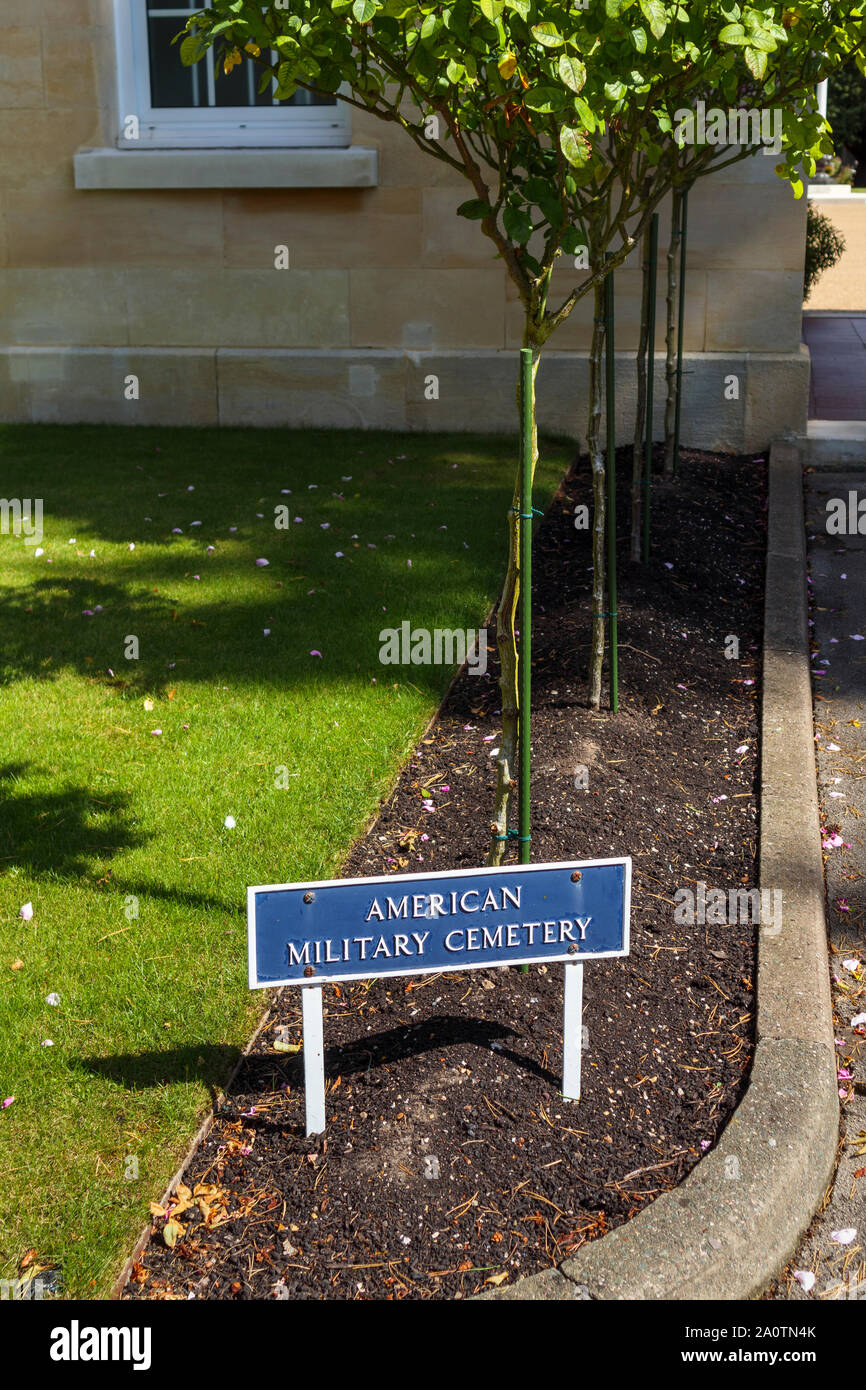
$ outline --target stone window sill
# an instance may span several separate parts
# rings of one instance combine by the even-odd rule
[[[75,188],[82,190],[142,189],[323,188],[375,187],[378,182],[377,149],[352,146],[284,149],[253,148],[141,149],[92,148],[79,150],[74,157]]]

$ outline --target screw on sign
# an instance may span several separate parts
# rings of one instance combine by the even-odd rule
[[[318,1134],[325,1129],[325,1107],[322,984],[376,977],[406,976],[512,965],[560,962],[564,964],[563,1044],[563,1097],[574,1101],[580,1098],[583,962],[628,955],[631,859],[627,858],[471,869],[438,874],[418,874],[260,886],[248,888],[248,970],[249,988],[301,985],[307,1134]]]

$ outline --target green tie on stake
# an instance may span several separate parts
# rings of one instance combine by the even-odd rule
[[[643,497],[643,525],[642,558],[644,563],[648,562],[650,546],[650,504],[651,500],[653,435],[655,329],[657,282],[658,246],[659,214],[653,214],[651,219],[648,268],[649,278],[646,405],[646,438]]]
[[[519,528],[520,604],[519,693],[518,724],[519,770],[519,863],[528,864],[531,859],[530,815],[531,703],[531,572],[532,552],[533,384],[533,353],[524,347],[521,351],[520,374],[521,404],[521,476]],[[520,973],[529,973],[529,966],[523,965]]]
[[[673,457],[673,475],[677,474],[679,458],[682,379],[685,288],[688,194],[687,187],[681,195],[680,250],[677,345],[676,381]]]
[[[607,557],[610,630],[610,695],[612,712],[618,712],[618,634],[616,544],[616,471],[615,448],[615,367],[614,344],[614,273],[610,271],[605,280],[606,427],[607,471]]]

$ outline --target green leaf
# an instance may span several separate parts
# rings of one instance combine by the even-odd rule
[[[425,40],[434,35],[441,27],[441,19],[437,14],[431,13],[425,17],[421,27],[421,38]]]
[[[582,121],[587,131],[594,132],[598,125],[596,118],[589,105],[583,97],[579,96],[575,100],[575,108]]]
[[[453,59],[449,59],[446,69],[446,74],[450,83],[457,85],[465,74],[465,68]]]
[[[733,23],[724,26],[720,31],[718,37],[719,41],[730,44],[746,45],[749,41],[745,35],[745,31],[742,25],[737,23]]]
[[[649,25],[654,38],[658,40],[662,38],[667,28],[667,19],[664,7],[660,0],[639,0],[640,8]]]
[[[569,227],[563,235],[561,242],[561,246],[564,253],[569,254],[575,254],[579,247],[586,245],[586,237],[580,228]]]
[[[745,60],[748,67],[753,76],[759,80],[763,78],[766,72],[768,59],[767,58],[767,53],[750,47],[746,47],[744,53]]]
[[[558,47],[563,45],[564,40],[557,30],[555,25],[551,22],[545,21],[531,27],[531,32],[538,42],[547,47]]]
[[[485,18],[492,22],[499,18],[503,11],[505,4],[505,0],[479,0],[479,6]]]
[[[562,226],[565,216],[561,201],[549,193],[547,196],[537,201],[537,205],[551,228],[557,229]]]
[[[645,29],[638,27],[631,29],[631,38],[636,50],[640,53],[645,53],[647,49],[647,38]]]
[[[752,32],[748,35],[750,47],[767,52],[772,52],[776,50],[778,46],[777,41],[773,35],[765,30],[757,30]]]
[[[625,95],[626,91],[625,85],[619,78],[613,81],[605,83],[604,88],[605,93],[608,98],[613,101],[619,101]]]
[[[211,45],[201,34],[191,34],[181,43],[179,51],[182,63],[186,66],[190,66],[199,61]]]
[[[352,7],[352,13],[357,22],[362,24],[366,24],[376,15],[377,7],[375,0],[354,0]]]
[[[529,239],[532,232],[532,224],[530,214],[524,209],[516,208],[510,205],[506,205],[503,211],[503,225],[507,234],[511,240],[519,244],[525,244]]]
[[[211,27],[209,31],[211,39],[216,37],[223,32],[234,27],[238,21],[234,19],[225,20]]]
[[[333,93],[338,90],[343,79],[339,65],[332,63],[324,63],[316,79],[316,86],[319,91]],[[270,73],[265,75],[269,77]]]
[[[295,75],[294,68],[288,63],[283,63],[278,66],[277,79],[277,86],[275,94],[279,100],[286,100],[293,95],[297,89],[297,84],[294,79]]]
[[[473,199],[465,202],[457,208],[457,215],[461,216],[470,220],[481,220],[490,214],[491,209],[487,203],[479,199]]]
[[[558,69],[559,75],[566,86],[575,93],[579,93],[585,84],[587,74],[585,65],[577,59],[564,54],[559,57]]]
[[[539,200],[550,196],[552,186],[550,180],[539,177],[530,177],[523,185],[521,191],[526,200],[538,205]]]
[[[566,94],[560,89],[553,87],[535,87],[524,94],[524,103],[529,109],[540,113],[547,114],[560,110],[567,102]]]
[[[560,146],[566,159],[573,167],[582,168],[589,160],[591,151],[588,149],[582,132],[572,127],[564,126],[560,131]]]
[[[530,0],[504,0],[506,6],[518,14],[520,18],[527,22],[530,15],[531,9]]]

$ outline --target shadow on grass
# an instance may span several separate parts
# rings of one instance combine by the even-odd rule
[[[270,584],[260,598],[238,600],[222,594],[207,601],[175,597],[160,561],[148,567],[145,578],[160,583],[147,591],[140,576],[126,584],[96,577],[42,576],[28,585],[2,590],[3,632],[0,672],[7,681],[25,678],[51,682],[67,669],[128,699],[163,695],[180,682],[207,685],[218,682],[295,691],[337,681],[369,685],[371,680],[409,682],[435,697],[452,669],[431,664],[381,665],[382,629],[400,628],[401,622],[466,630],[469,621],[462,577],[457,564],[445,571],[434,547],[413,559],[419,582],[413,598],[408,598],[401,556],[382,556],[374,573],[367,558],[336,576],[313,580],[313,595],[305,592],[313,576],[295,576],[283,569],[285,588],[276,591]],[[249,561],[222,561],[213,570],[216,579],[249,574]]]
[[[73,1063],[77,1068],[131,1090],[163,1087],[196,1080],[208,1086],[212,1105],[216,1105],[217,1099],[241,1053],[237,1046],[201,1043],[160,1051],[153,1050],[99,1057],[87,1056],[75,1059]]]
[[[68,786],[54,791],[15,795],[10,789],[33,768],[28,762],[0,765],[0,865],[13,862],[35,877],[91,878],[95,865],[125,850],[140,847],[153,838],[152,834],[134,830],[126,823],[130,799],[126,794],[101,791],[98,797],[84,786]],[[155,882],[117,878],[109,867],[99,882],[121,896],[132,895],[145,900],[155,898],[195,910],[244,912],[243,906],[230,896],[225,899],[193,891],[163,886]]]
[[[82,876],[91,868],[93,859],[108,859],[120,851],[142,845],[149,837],[134,830],[125,822],[129,798],[123,793],[102,793],[98,798],[83,786],[65,786],[52,791],[15,795],[9,793],[9,785],[26,765],[10,765],[0,771],[0,862],[13,860],[33,873],[50,873],[54,876]]]
[[[455,629],[476,623],[496,590],[506,558],[506,518],[513,476],[513,447],[506,438],[404,436],[347,432],[1,427],[7,490],[43,496],[56,573],[46,574],[40,560],[2,594],[4,632],[0,670],[5,679],[53,680],[67,668],[122,696],[162,693],[178,682],[255,684],[292,691],[337,680],[352,684],[410,682],[435,698],[451,672],[437,666],[384,667],[379,662],[379,631],[407,620],[414,626]],[[282,483],[291,487],[290,512],[303,514],[304,523],[278,532],[268,523],[275,503],[289,505]],[[550,444],[551,463],[539,471],[540,490],[566,467],[559,446]],[[56,533],[58,522],[89,536],[80,551],[68,552]],[[102,539],[124,546],[106,564],[97,547]],[[139,658],[129,660],[124,647],[130,634],[138,638]],[[201,529],[190,532],[190,516],[202,519]],[[270,557],[270,566],[256,569],[256,557]],[[177,522],[185,529],[180,539],[170,533]],[[19,542],[5,537],[17,559]],[[83,547],[97,545],[93,561]]]

